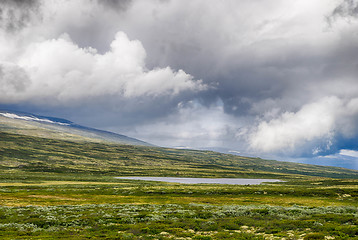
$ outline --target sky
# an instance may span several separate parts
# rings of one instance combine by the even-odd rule
[[[358,168],[358,0],[194,0],[1,0],[0,5],[0,108],[63,118],[84,125],[128,135],[160,146],[198,148],[224,148],[250,156]]]

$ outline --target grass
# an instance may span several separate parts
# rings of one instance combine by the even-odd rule
[[[5,133],[0,133],[0,239],[287,239],[358,239],[358,171],[344,169],[264,160],[256,158],[248,158],[205,151],[181,150],[149,147],[81,142],[74,142]],[[146,176],[223,177],[275,178],[286,181],[257,185],[181,184],[171,183],[115,179],[114,176],[130,176]]]
[[[3,171],[19,170],[26,172],[39,172],[75,174],[80,173],[84,175],[129,176],[169,176],[192,177],[232,177],[255,178],[300,179],[306,176],[358,179],[358,171],[332,167],[318,166],[245,157],[219,153],[210,151],[181,150],[151,147],[83,142],[74,142],[21,135],[0,132],[0,154],[1,158],[0,167]]]
[[[144,203],[159,204],[164,204],[168,203],[179,204],[187,204],[191,203],[220,205],[225,204],[237,204],[241,205],[260,204],[264,204],[274,206],[283,206],[302,205],[315,207],[322,206],[354,206],[358,207],[357,201],[358,195],[358,189],[353,187],[341,189],[339,184],[335,189],[333,185],[328,189],[324,189],[306,182],[307,186],[290,186],[286,183],[262,185],[241,186],[239,185],[213,185],[209,184],[195,185],[187,185],[164,183],[141,182],[125,180],[118,180],[118,182],[93,182],[59,181],[45,181],[41,183],[2,183],[0,203],[5,206],[47,205],[86,204],[126,203],[146,204]]]
[[[282,238],[289,239],[311,239],[315,236],[332,237],[336,239],[357,239],[357,209],[352,207],[315,207],[317,208],[299,206],[285,207],[259,206],[252,205],[248,206],[227,205],[219,206],[207,204],[166,204],[162,205],[156,204],[96,204],[92,205],[66,205],[40,207],[36,206],[16,207],[0,207],[0,236],[4,239],[11,239],[17,237],[32,239],[49,237],[53,238],[90,239],[179,239],[184,237],[192,239],[278,239]]]

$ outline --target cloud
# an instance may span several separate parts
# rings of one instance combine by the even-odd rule
[[[347,18],[351,17],[356,18],[358,17],[358,1],[356,0],[343,0],[333,11],[331,16],[330,17],[334,19],[335,18],[340,17]],[[332,20],[331,18],[330,20]]]
[[[14,70],[6,71],[2,79],[5,84],[0,88],[3,93],[0,98],[2,103],[15,103],[19,101],[31,101],[39,104],[39,101],[46,100],[46,104],[50,103],[57,104],[68,104],[68,102],[79,101],[104,96],[112,96],[120,98],[151,97],[159,97],[165,95],[174,96],[179,94],[183,91],[190,91],[195,92],[205,90],[206,86],[182,70],[175,72],[169,67],[150,70],[146,69],[145,62],[146,53],[141,43],[137,40],[129,40],[126,34],[122,32],[118,32],[115,37],[108,52],[100,55],[94,48],[81,48],[72,42],[68,35],[64,35],[60,38],[31,43],[19,57]],[[9,77],[16,80],[10,81]],[[18,73],[14,75],[16,69]],[[21,72],[23,76],[19,77]]]
[[[245,118],[239,119],[224,113],[223,105],[222,101],[219,100],[210,106],[204,106],[197,101],[180,102],[177,106],[177,111],[164,118],[159,119],[154,122],[138,126],[133,130],[127,132],[129,135],[143,138],[144,139],[150,139],[155,144],[163,146],[179,146],[193,148],[204,147],[202,146],[211,147],[222,146],[240,148],[236,134],[240,130],[236,127],[245,122]]]
[[[358,158],[358,151],[343,149],[342,148],[339,152],[340,155],[348,156]]]
[[[0,27],[6,31],[12,33],[22,29],[30,24],[31,20],[36,17],[36,15],[39,11],[39,1],[35,0],[30,0],[26,1],[22,0],[3,0],[1,4],[0,15]]]
[[[16,98],[22,98],[22,94],[30,83],[30,80],[28,74],[21,68],[14,64],[10,63],[2,62],[4,63],[0,63],[0,95],[2,96],[6,96],[6,101],[15,101]]]
[[[132,1],[133,0],[97,0],[97,3],[100,4],[104,5],[105,6],[109,8],[107,9],[112,9],[124,11],[125,10],[131,5]]]
[[[326,97],[315,102],[304,105],[296,112],[285,112],[269,121],[261,121],[256,128],[251,134],[249,138],[251,148],[264,152],[280,152],[285,154],[298,155],[311,155],[328,154],[337,151],[334,145],[336,145],[335,141],[338,137],[342,137],[342,140],[351,138],[357,134],[357,128],[355,123],[358,116],[357,98],[348,100],[340,99],[336,97]]]

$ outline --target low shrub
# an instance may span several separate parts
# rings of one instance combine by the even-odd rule
[[[304,240],[324,240],[325,238],[325,234],[321,233],[309,233],[311,234],[307,234],[304,238]]]

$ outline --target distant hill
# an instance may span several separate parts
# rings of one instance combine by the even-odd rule
[[[102,142],[125,144],[134,145],[153,146],[153,145],[140,140],[123,135],[107,131],[100,130],[79,125],[65,119],[43,116],[27,113],[11,111],[0,111],[0,131],[4,132],[20,134],[48,138],[75,141]]]
[[[343,168],[322,166],[270,160],[219,153],[214,151],[161,148],[139,140],[115,133],[99,130],[78,125],[68,120],[25,113],[5,111],[0,111],[0,169],[13,171],[67,173],[83,173],[125,176],[131,175],[144,176],[170,176],[193,177],[232,177],[294,179],[309,176],[339,178],[351,178],[358,179],[358,171]]]
[[[46,138],[10,133],[0,131],[0,172],[15,174],[14,176],[20,176],[24,173],[42,173],[75,174],[74,177],[79,174],[105,176],[160,176],[183,177],[232,177],[278,179],[308,179],[312,177],[358,179],[358,171],[348,169],[278,161],[238,156],[210,151],[186,150],[144,146],[94,142],[72,141]]]

